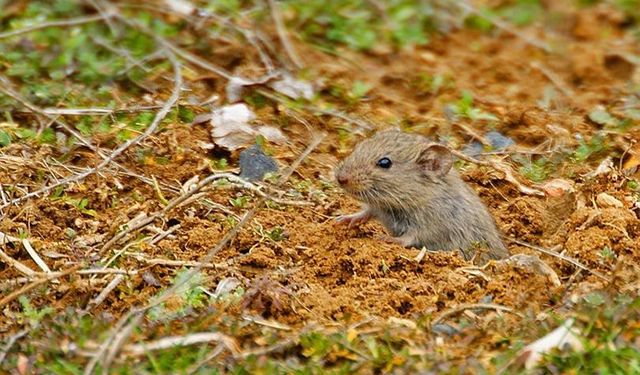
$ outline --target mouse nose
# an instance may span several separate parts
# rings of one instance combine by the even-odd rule
[[[347,176],[343,174],[338,174],[336,177],[337,181],[340,185],[344,185],[348,184],[349,180]]]

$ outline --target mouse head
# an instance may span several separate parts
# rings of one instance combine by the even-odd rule
[[[443,184],[443,179],[451,170],[453,159],[451,153],[447,147],[431,142],[422,136],[406,133],[396,130],[377,132],[373,137],[360,142],[355,148],[351,155],[341,162],[335,170],[336,180],[344,190],[358,199],[370,205],[389,208],[399,208],[408,206],[429,198],[434,189],[447,187]]]

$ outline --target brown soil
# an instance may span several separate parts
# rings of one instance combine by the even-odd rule
[[[369,316],[414,318],[424,314],[436,314],[462,303],[493,302],[533,314],[562,306],[570,294],[639,284],[636,265],[640,262],[640,220],[625,178],[616,171],[597,177],[586,176],[599,162],[563,165],[556,175],[574,181],[576,194],[561,198],[525,196],[491,168],[466,164],[460,172],[487,204],[505,236],[559,251],[613,280],[610,285],[596,276],[554,257],[538,254],[560,277],[563,285],[555,288],[547,277],[530,270],[493,262],[483,267],[475,266],[456,253],[427,253],[420,263],[414,261],[420,250],[386,244],[377,238],[385,230],[375,222],[350,229],[334,224],[332,216],[357,210],[359,205],[335,187],[322,184],[332,180],[331,168],[361,137],[339,138],[337,126],[357,130],[333,118],[307,116],[306,121],[328,135],[282,188],[287,199],[311,203],[306,206],[280,204],[262,208],[248,226],[213,261],[222,267],[203,271],[209,276],[205,286],[211,290],[225,277],[237,277],[247,289],[265,275],[285,288],[286,303],[256,311],[289,325],[356,321]],[[585,31],[580,18],[572,30],[559,29],[551,42],[560,50],[548,55],[508,34],[492,35],[470,31],[456,31],[416,50],[365,54],[341,51],[338,59],[301,44],[297,46],[314,73],[328,82],[349,86],[355,79],[374,85],[366,100],[351,109],[355,114],[367,117],[380,128],[401,124],[405,129],[434,137],[448,138],[455,147],[469,142],[470,135],[443,120],[443,104],[458,100],[461,89],[473,91],[476,105],[502,118],[497,130],[514,139],[521,148],[542,152],[575,149],[577,133],[588,139],[601,129],[585,116],[598,104],[611,105],[627,94],[631,78],[638,85],[638,69],[631,75],[625,63],[616,63],[616,53],[640,51],[631,41],[614,43],[619,25],[594,16],[594,25],[614,32]],[[154,188],[133,177],[106,172],[66,189],[68,197],[87,197],[98,214],[93,218],[62,200],[36,199],[8,209],[0,222],[1,232],[15,236],[25,231],[51,269],[63,270],[80,261],[90,264],[102,258],[97,250],[139,212],[153,213],[163,207]],[[177,267],[146,264],[135,252],[149,259],[198,261],[230,228],[227,214],[196,201],[174,209],[153,225],[164,230],[179,223],[180,228],[154,245],[134,244],[113,263],[115,267],[140,271],[107,297],[92,313],[118,315],[143,302],[173,280]],[[212,172],[208,159],[214,155],[200,146],[211,142],[206,125],[173,124],[142,145],[167,163],[139,159],[134,149],[117,161],[135,171],[176,187],[196,175],[203,177]],[[309,132],[282,107],[273,105],[259,110],[260,121],[280,123],[290,142],[285,146],[268,146],[282,166],[290,164],[309,142]],[[30,293],[33,304],[49,304],[57,308],[82,307],[102,289],[85,283],[50,285]],[[40,164],[0,165],[0,180],[4,186],[20,184],[34,188],[43,184]],[[415,83],[420,73],[447,74],[455,78],[452,85],[436,95],[416,91]],[[254,195],[245,208],[233,208],[228,199],[251,192],[227,186],[206,192],[206,197],[241,216],[257,199]],[[56,153],[45,146],[11,145],[4,154],[34,161]],[[548,110],[538,106],[546,88],[555,86],[538,66],[544,66],[563,82]],[[0,265],[0,283],[4,296],[17,287],[8,281],[24,276],[6,264]],[[33,269],[39,269],[22,247],[8,244],[3,251]],[[613,139],[609,152],[617,162],[633,133]],[[595,197],[603,191],[618,199],[624,207],[597,207]],[[89,165],[96,161],[89,151],[77,150],[73,165]],[[276,242],[263,233],[277,227],[284,228],[284,239]],[[509,244],[510,253],[537,254],[527,247]],[[599,255],[606,246],[616,255],[612,261]],[[12,330],[12,319],[0,322],[1,331]],[[469,125],[481,134],[488,129],[484,124]],[[13,301],[5,311],[19,311],[18,301]],[[229,154],[231,167],[237,166],[237,153]],[[243,51],[228,50],[224,53],[242,56]],[[119,243],[109,253],[123,249],[125,243]],[[308,189],[296,188],[302,182],[308,182]],[[218,83],[215,88],[222,94],[225,88]],[[573,95],[563,96],[562,90],[570,90]],[[143,274],[152,274],[156,284]],[[168,200],[176,195],[166,191]]]

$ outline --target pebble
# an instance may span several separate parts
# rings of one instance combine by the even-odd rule
[[[272,172],[278,172],[278,166],[274,159],[265,154],[261,147],[256,144],[240,153],[239,161],[240,163],[240,177],[250,181],[257,181],[262,180],[267,173]]]
[[[432,332],[449,336],[452,336],[460,332],[459,331],[459,330],[447,324],[436,324],[431,327]]]
[[[596,202],[599,206],[604,208],[609,207],[613,207],[620,208],[624,207],[623,203],[621,201],[614,197],[606,193],[600,193],[596,198]]]
[[[500,133],[496,131],[490,131],[485,134],[485,137],[489,142],[494,150],[500,151],[505,149],[510,146],[516,143],[509,137],[505,136]]]

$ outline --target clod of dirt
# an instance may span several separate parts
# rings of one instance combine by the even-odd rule
[[[604,57],[604,64],[611,74],[618,79],[625,80],[630,80],[633,76],[636,65],[627,58],[626,56],[618,54],[609,54]]]
[[[256,144],[240,153],[239,162],[241,171],[240,176],[250,181],[257,181],[262,180],[267,173],[272,172],[278,172],[278,165],[272,158],[265,154],[260,146]]]
[[[468,144],[463,147],[461,151],[464,154],[470,156],[475,157],[479,155],[484,151],[484,147],[483,146],[480,142],[475,141],[473,142]]]
[[[525,268],[531,270],[537,274],[546,276],[553,285],[557,287],[561,285],[560,279],[554,270],[535,255],[517,254],[507,259],[503,260],[507,263],[517,267]]]
[[[596,203],[601,207],[614,207],[621,208],[623,207],[623,203],[614,197],[606,193],[600,193],[596,198]]]
[[[485,137],[489,142],[494,150],[503,150],[516,143],[510,138],[496,131],[490,131],[485,134]]]
[[[572,181],[563,179],[553,179],[541,185],[542,189],[548,197],[552,197],[559,198],[569,194],[575,193],[574,185]]]

